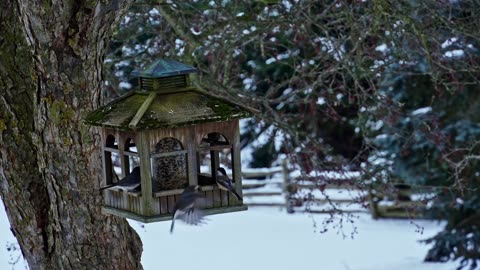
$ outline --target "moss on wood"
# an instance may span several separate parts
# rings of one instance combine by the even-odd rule
[[[214,97],[191,88],[187,91],[180,88],[181,92],[158,94],[135,127],[130,127],[129,124],[131,120],[145,101],[146,97],[145,92],[133,92],[127,97],[115,101],[102,107],[88,115],[84,122],[91,125],[110,127],[121,130],[142,130],[160,128],[171,128],[209,122],[217,122],[248,117],[252,114],[240,106],[220,98]]]

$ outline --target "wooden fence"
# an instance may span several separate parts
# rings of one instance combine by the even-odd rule
[[[268,169],[242,169],[243,181],[243,193],[245,198],[245,202],[249,207],[266,206],[285,208],[288,213],[301,212],[305,213],[322,214],[337,212],[346,213],[370,213],[373,218],[411,218],[422,217],[422,213],[425,208],[425,204],[420,200],[398,200],[396,193],[391,200],[384,200],[386,195],[373,189],[369,188],[362,190],[352,184],[347,186],[339,184],[335,184],[333,180],[328,184],[321,187],[315,184],[301,183],[296,183],[291,180],[286,160],[281,166]],[[306,197],[302,197],[297,195],[303,191]],[[318,192],[316,196],[307,197],[314,192]],[[339,197],[334,194],[341,194],[343,191],[344,195]],[[354,194],[351,196],[345,196],[345,193]],[[253,178],[266,180],[251,180]],[[410,193],[404,196],[409,197]],[[322,190],[319,195],[319,189]],[[277,176],[281,173],[281,177]]]

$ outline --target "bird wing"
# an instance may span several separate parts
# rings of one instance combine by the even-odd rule
[[[202,195],[196,193],[192,194],[187,194],[189,195],[182,198],[187,201],[192,201],[192,203],[187,206],[177,210],[175,214],[175,218],[181,220],[186,223],[190,225],[199,225],[205,222],[205,213],[201,210],[205,205],[206,200]]]
[[[224,177],[217,177],[217,183],[222,186],[228,189],[229,190],[233,189],[232,183],[231,182],[228,178]]]
[[[141,180],[139,167],[135,167],[133,171],[127,176],[121,180],[116,184],[118,188],[130,190],[137,188],[141,184]]]
[[[184,216],[181,220],[190,225],[199,225],[205,223],[205,215],[203,211],[201,209],[197,208],[192,208],[192,211],[186,212]]]
[[[135,179],[129,178],[128,177],[122,182],[118,182],[117,186],[128,187],[135,187],[139,185],[141,183],[139,179]]]
[[[192,207],[186,211],[181,210],[177,210],[177,213],[175,214],[175,218],[181,220],[187,224],[192,225],[199,225],[205,223],[205,213],[199,208]]]

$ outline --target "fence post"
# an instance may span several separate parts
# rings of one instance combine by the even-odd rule
[[[285,198],[285,202],[287,213],[292,213],[294,212],[290,198],[291,194],[290,193],[290,183],[289,172],[287,163],[287,159],[286,158],[282,160],[282,164],[283,182],[283,191]]]
[[[377,219],[379,216],[378,206],[377,202],[378,198],[377,198],[376,194],[373,193],[373,189],[372,185],[369,185],[368,190],[368,196],[370,208],[371,214],[373,219]]]

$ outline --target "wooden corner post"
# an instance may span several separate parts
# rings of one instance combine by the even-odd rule
[[[234,119],[233,132],[232,151],[232,173],[233,173],[232,177],[235,182],[235,189],[239,195],[243,197],[242,190],[242,178],[241,169],[240,142],[239,121]]]
[[[188,180],[188,184],[191,185],[197,185],[198,183],[198,176],[199,166],[197,156],[197,146],[195,128],[192,127],[188,129],[187,142],[187,158]]]
[[[144,216],[152,215],[152,204],[153,200],[152,193],[152,182],[151,169],[150,148],[150,144],[149,140],[148,131],[140,131],[138,138],[138,148],[140,160],[141,184],[142,196],[142,200],[143,204],[142,211]]]

